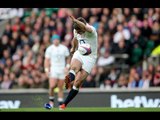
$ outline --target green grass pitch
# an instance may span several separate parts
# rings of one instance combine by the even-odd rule
[[[11,109],[0,109],[0,112],[160,112],[160,108],[113,108],[97,107],[80,108],[76,107],[78,108],[74,107],[76,108],[67,108],[64,110],[59,110],[58,108],[54,108],[50,110],[48,110],[44,108],[27,108]]]

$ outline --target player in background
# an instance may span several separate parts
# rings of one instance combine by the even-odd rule
[[[72,41],[72,47],[70,51],[73,56],[71,61],[71,65],[69,73],[65,78],[65,83],[66,89],[71,89],[67,97],[62,105],[60,105],[60,109],[62,110],[66,108],[67,104],[76,96],[79,90],[79,88],[90,73],[92,69],[96,62],[97,56],[97,34],[96,29],[92,26],[88,24],[84,18],[80,17],[77,19],[76,19],[72,16],[70,16],[70,17],[73,22],[74,33],[74,37]],[[78,48],[78,44],[85,44],[83,43],[87,43],[91,45],[91,49],[92,53],[89,55],[81,55],[77,49]],[[73,86],[73,88],[71,84],[74,80]]]
[[[54,98],[55,100],[54,93],[54,87],[55,89],[58,85],[59,90],[58,93],[58,98],[59,106],[63,101],[63,97],[64,95],[63,90],[65,75],[65,71],[69,70],[69,61],[70,63],[69,56],[69,52],[68,48],[60,43],[60,36],[59,36],[55,34],[55,35],[52,36],[51,41],[53,44],[48,47],[45,52],[45,57],[44,66],[45,72],[49,78],[49,103],[47,103],[45,104],[45,108],[50,109],[54,107]],[[67,61],[67,65],[66,63]]]

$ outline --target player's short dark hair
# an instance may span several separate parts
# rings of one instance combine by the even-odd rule
[[[85,19],[81,17],[80,17],[76,19],[82,22],[86,25],[87,23]],[[77,30],[79,30],[79,28],[76,23],[73,23],[73,28]]]

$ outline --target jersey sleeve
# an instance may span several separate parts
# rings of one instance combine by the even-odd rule
[[[92,33],[96,32],[96,29],[92,26],[88,24],[87,23],[87,27],[91,28],[92,29]]]
[[[45,52],[45,58],[50,58],[50,48],[47,48]]]

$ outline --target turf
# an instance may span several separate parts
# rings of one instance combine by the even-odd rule
[[[160,112],[160,108],[113,108],[97,107],[89,107],[91,108],[87,107],[89,108],[85,107],[87,108],[67,108],[64,110],[59,110],[58,108],[54,108],[50,110],[48,110],[44,108],[27,108],[11,109],[0,109],[0,112]]]

